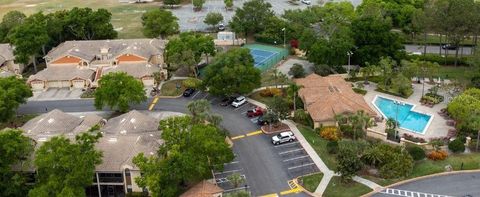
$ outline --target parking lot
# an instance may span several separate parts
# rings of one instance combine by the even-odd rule
[[[315,172],[319,172],[319,170],[298,141],[294,141],[294,142],[273,146],[274,150],[280,158],[283,165],[287,172],[290,179],[296,178],[300,176],[310,174]]]
[[[220,171],[220,170],[214,172],[214,177],[217,184],[217,185],[223,189],[225,193],[229,193],[235,191],[241,190],[245,190],[248,191],[248,185],[246,181],[247,178],[240,162],[237,155],[236,156],[236,157],[232,162],[224,164],[224,169]],[[236,186],[232,182],[229,177],[234,174],[239,174],[241,178],[242,177],[244,181],[240,184]]]

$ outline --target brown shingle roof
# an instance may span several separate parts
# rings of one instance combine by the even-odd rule
[[[110,119],[102,129],[105,133],[119,135],[138,134],[146,132],[158,131],[159,120],[136,110],[131,111],[114,118]]]
[[[103,75],[114,72],[124,72],[136,78],[141,78],[147,76],[153,76],[154,71],[155,72],[160,71],[160,67],[157,65],[152,65],[148,63],[123,63],[115,66],[103,68]]]
[[[6,61],[14,60],[15,58],[13,52],[13,47],[9,44],[0,44],[0,65],[4,63]]]
[[[63,66],[50,66],[34,75],[32,75],[28,78],[27,82],[30,82],[34,80],[51,81],[66,81],[78,78],[90,81],[92,81],[94,72],[93,70],[86,68],[77,68],[77,66],[71,65],[65,65]]]
[[[205,180],[203,180],[203,181],[194,186],[180,196],[181,197],[211,197],[216,194],[224,192],[223,191],[223,189],[214,184],[209,182]]]
[[[322,77],[315,74],[311,74],[305,78],[295,79],[295,83],[304,87],[299,90],[299,95],[302,99],[308,112],[314,121],[330,121],[335,120],[335,115],[349,113],[354,113],[361,110],[374,117],[376,114],[368,105],[360,94],[355,93],[352,89],[351,85],[340,76],[332,76]]]

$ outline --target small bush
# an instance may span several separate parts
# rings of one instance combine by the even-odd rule
[[[450,150],[455,153],[460,153],[465,151],[465,146],[463,142],[459,139],[456,139],[452,141],[448,144],[449,151]]]
[[[409,146],[411,147],[407,147],[408,154],[409,153],[412,157],[412,158],[416,161],[424,159],[426,155],[425,154],[425,150],[422,148],[418,146]]]
[[[367,92],[368,91],[363,89],[357,88],[352,88],[354,92],[360,94],[365,95]]]
[[[278,88],[267,88],[263,90],[261,90],[260,95],[260,96],[264,97],[268,97],[281,96],[282,94],[282,90]]]
[[[320,132],[320,136],[325,139],[331,141],[337,141],[341,139],[341,134],[337,127],[323,127]]]
[[[327,75],[331,74],[331,70],[329,66],[327,65],[316,65],[313,67],[313,71],[316,75],[317,74],[321,76],[329,76]]]
[[[330,154],[336,154],[338,151],[338,142],[336,141],[328,141],[328,142],[326,146],[327,152]]]
[[[187,79],[186,79],[182,82],[185,87],[188,88],[193,88],[195,89],[201,86],[202,82],[201,80],[194,78],[189,78]]]
[[[407,60],[412,60],[417,59],[422,61],[426,61],[435,62],[441,65],[444,65],[445,63],[448,65],[454,65],[455,59],[456,58],[452,56],[448,56],[447,58],[441,56],[437,54],[426,54],[424,55],[409,55],[407,56]],[[463,57],[458,59],[458,65],[461,66],[468,66],[468,59],[467,57]]]
[[[305,74],[305,70],[302,65],[295,63],[290,69],[289,74],[291,75],[295,78],[301,78],[305,77],[306,73]]]
[[[449,154],[445,151],[441,150],[435,150],[437,151],[433,151],[429,153],[428,153],[427,157],[431,160],[435,161],[442,160],[446,159],[448,155]]]

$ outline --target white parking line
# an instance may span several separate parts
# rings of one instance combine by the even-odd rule
[[[208,92],[207,94],[201,99],[205,99],[208,95]]]
[[[202,91],[197,91],[191,98],[193,99],[194,98]]]
[[[288,170],[290,170],[294,169],[308,166],[315,165],[314,163],[307,163],[309,164],[298,165],[300,166],[289,167]]]
[[[217,175],[229,173],[242,171],[244,169],[238,169],[236,170],[232,170],[220,172],[214,173],[214,175]]]
[[[241,114],[245,114],[250,110],[245,110],[247,111],[241,112]]]
[[[307,155],[303,156],[301,156],[297,157],[284,160],[282,161],[285,162],[292,161],[293,160],[305,158],[310,157]]]
[[[294,141],[296,142],[287,143],[279,145],[274,146],[275,148],[282,147],[288,145],[292,145],[300,143],[298,141]]]
[[[228,165],[235,164],[239,163],[239,161],[232,161],[234,162],[226,163],[223,165]]]
[[[243,105],[233,110],[236,111],[246,106],[246,104],[243,104]]]
[[[226,193],[239,190],[244,190],[250,188],[249,186],[245,187],[245,186],[236,188],[225,190],[222,192]]]
[[[304,149],[302,148],[298,148],[300,149],[296,149],[282,152],[279,153],[280,155],[289,153],[294,152],[300,151]]]

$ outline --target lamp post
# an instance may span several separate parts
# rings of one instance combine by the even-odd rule
[[[353,52],[352,51],[348,51],[347,53],[348,59],[348,73],[350,73],[351,67],[351,55],[353,55]]]
[[[286,27],[282,28],[283,34],[283,38],[284,36],[283,41],[283,47],[286,48],[286,28],[284,28]]]

